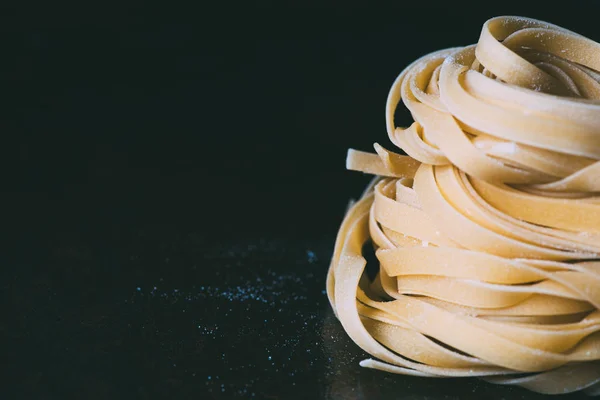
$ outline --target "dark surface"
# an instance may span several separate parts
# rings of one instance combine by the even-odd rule
[[[520,14],[554,22],[599,40],[595,9],[545,10],[502,9],[470,11],[422,8],[402,10],[373,17],[362,12],[320,11],[287,11],[274,18],[266,10],[232,15],[194,14],[194,20],[156,23],[131,15],[80,23],[42,19],[9,26],[4,96],[11,102],[3,123],[4,198],[2,292],[7,310],[0,323],[3,340],[3,391],[12,399],[216,398],[449,399],[542,399],[522,389],[497,387],[473,380],[432,380],[391,375],[359,368],[358,361],[366,357],[347,337],[330,310],[324,291],[324,279],[337,228],[348,199],[358,195],[369,178],[343,170],[346,148],[369,149],[374,140],[386,144],[383,107],[391,83],[404,66],[417,57],[435,49],[476,42],[482,22],[493,15]]]

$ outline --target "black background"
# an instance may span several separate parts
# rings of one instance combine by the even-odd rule
[[[340,3],[337,8],[194,10],[176,15],[147,16],[135,9],[79,18],[36,15],[4,25],[2,151],[4,260],[1,272],[3,303],[8,306],[0,323],[4,343],[2,389],[13,399],[195,398],[470,399],[542,398],[520,389],[498,387],[472,380],[430,380],[390,375],[359,368],[358,361],[367,357],[348,339],[330,311],[324,292],[324,279],[337,228],[349,198],[358,196],[369,177],[343,170],[347,147],[369,150],[375,140],[387,146],[383,111],[388,89],[398,73],[415,58],[438,49],[477,42],[482,23],[492,16],[511,14],[546,20],[599,40],[598,7],[584,0],[572,7],[509,7],[421,4],[376,14]]]

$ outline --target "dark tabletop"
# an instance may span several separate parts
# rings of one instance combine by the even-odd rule
[[[292,399],[532,399],[543,398],[522,389],[501,387],[474,380],[438,380],[399,376],[360,368],[358,362],[367,357],[346,335],[330,309],[325,292],[325,276],[339,223],[348,200],[359,195],[370,178],[343,170],[347,147],[369,150],[375,140],[387,145],[383,110],[389,86],[404,66],[421,55],[437,49],[476,42],[483,21],[495,15],[518,14],[547,20],[600,40],[594,10],[475,9],[470,12],[407,8],[374,16],[354,10],[262,11],[216,14],[203,10],[179,19],[156,22],[128,12],[88,22],[39,18],[9,26],[4,96],[10,101],[3,123],[4,137],[3,243],[2,294],[6,310],[0,323],[3,345],[3,389],[8,399],[223,398]]]

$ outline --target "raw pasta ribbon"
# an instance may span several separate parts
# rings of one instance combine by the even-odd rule
[[[400,374],[433,377],[477,377],[499,384],[519,385],[539,393],[554,394],[584,391],[591,395],[600,394],[600,44],[556,25],[520,17],[498,17],[485,22],[477,45],[443,50],[424,56],[406,68],[392,85],[386,104],[386,123],[389,140],[408,155],[400,155],[375,144],[375,154],[349,150],[346,168],[376,175],[362,197],[349,207],[339,231],[327,279],[327,293],[335,314],[352,340],[374,358],[362,361],[362,366]],[[373,281],[366,277],[363,245],[372,242],[380,268]],[[415,121],[407,128],[396,127],[394,113],[402,100]]]

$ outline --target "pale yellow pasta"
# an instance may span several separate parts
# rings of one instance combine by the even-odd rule
[[[582,390],[591,395],[600,394],[600,44],[568,30],[544,22],[518,17],[498,17],[485,22],[477,45],[439,51],[418,59],[403,71],[392,85],[386,105],[387,133],[392,143],[406,152],[404,157],[375,144],[375,154],[349,150],[346,168],[378,175],[358,201],[351,205],[340,228],[327,279],[327,293],[335,314],[352,340],[375,358],[362,361],[362,366],[400,374],[433,377],[477,377],[499,384],[519,385],[540,393],[555,394]],[[374,282],[365,279],[362,247],[368,240],[374,244],[380,267]],[[394,112],[401,101],[410,110],[415,122],[407,128],[396,127]]]

